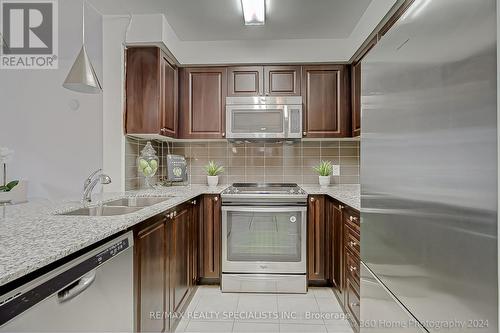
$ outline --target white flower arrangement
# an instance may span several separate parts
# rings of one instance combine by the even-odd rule
[[[11,162],[13,157],[14,151],[6,147],[0,147],[0,165],[2,166],[3,172],[3,184],[0,188],[0,192],[10,192],[14,187],[18,185],[19,181],[17,180],[12,181],[8,183],[7,182],[7,178],[6,165]]]

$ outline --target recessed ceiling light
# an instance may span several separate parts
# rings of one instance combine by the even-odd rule
[[[265,25],[265,0],[241,0],[242,7],[245,25]]]

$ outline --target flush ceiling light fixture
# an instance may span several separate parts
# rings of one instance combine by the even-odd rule
[[[241,0],[243,14],[245,25],[265,25],[265,0]]]
[[[102,87],[93,66],[87,53],[85,45],[85,7],[86,1],[83,2],[82,27],[82,47],[74,63],[63,84],[63,87],[76,92],[91,94],[97,94],[102,92]]]

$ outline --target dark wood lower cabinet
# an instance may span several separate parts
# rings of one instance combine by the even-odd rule
[[[196,288],[197,274],[198,225],[199,207],[197,200],[193,200],[161,214],[142,223],[134,229],[135,244],[134,249],[134,279],[136,319],[136,332],[168,332],[174,330],[180,318],[176,316],[169,317],[165,314],[182,312],[187,305]],[[150,313],[159,313],[163,317],[151,318]]]
[[[167,306],[169,277],[169,257],[167,254],[167,227],[166,218],[164,216],[144,222],[148,225],[142,229],[135,232],[134,257],[134,276],[135,294],[136,322],[136,332],[162,332],[167,331],[170,324],[168,320],[157,320],[150,318],[150,312],[157,312],[166,313],[168,310]]]
[[[309,197],[308,210],[308,242],[307,246],[308,274],[309,285],[330,285],[337,299],[347,314],[355,332],[359,332],[360,294],[360,277],[359,273],[360,265],[360,243],[359,212],[329,197],[322,195],[313,195]]]
[[[189,231],[191,215],[191,207],[187,205],[183,205],[183,207],[174,211],[174,216],[170,221],[168,228],[170,235],[170,263],[171,281],[169,290],[170,292],[170,303],[169,307],[172,312],[180,312],[183,302],[187,297],[190,287],[190,252]]]
[[[307,242],[308,264],[308,276],[309,284],[318,286],[319,285],[327,285],[329,277],[328,273],[329,259],[329,253],[327,245],[327,237],[325,215],[325,196],[321,195],[309,197],[308,211],[307,234],[308,244]]]
[[[199,258],[199,276],[203,283],[220,283],[221,265],[221,203],[220,196],[216,195],[204,195],[202,205],[203,209],[202,214],[203,218],[201,219],[199,239],[199,249],[200,253]]]

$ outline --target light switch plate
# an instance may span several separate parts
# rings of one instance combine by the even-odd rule
[[[332,174],[334,176],[340,176],[340,165],[333,165]]]

